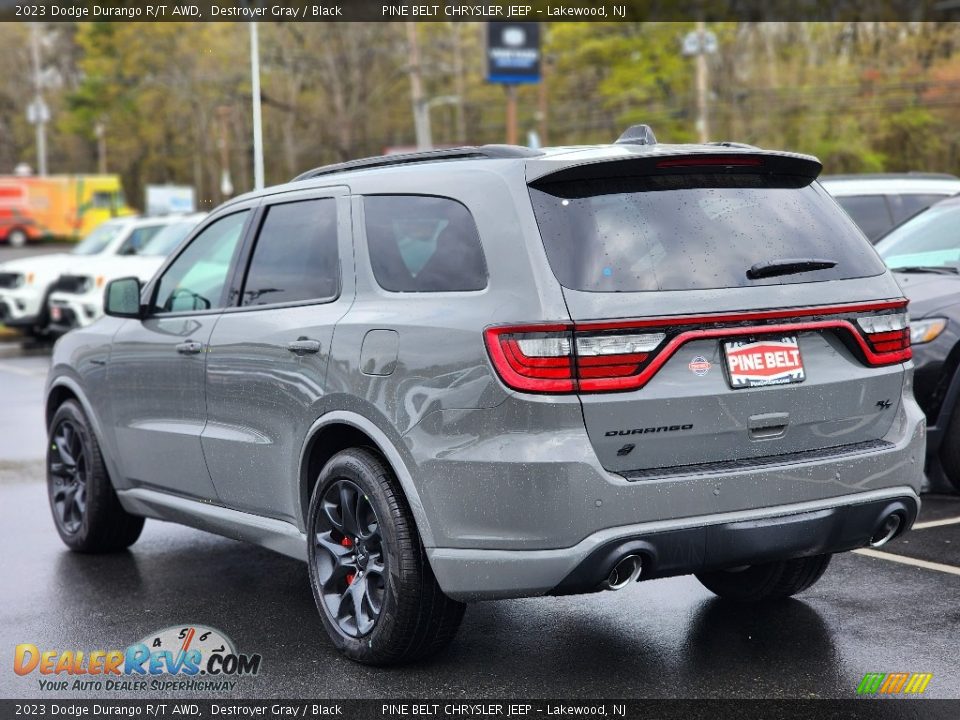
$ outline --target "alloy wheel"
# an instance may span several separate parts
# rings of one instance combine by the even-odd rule
[[[88,466],[87,455],[83,440],[76,425],[69,420],[62,420],[56,427],[51,439],[51,444],[48,456],[48,466],[51,482],[50,489],[55,516],[62,529],[69,534],[74,534],[80,530],[86,511],[86,497]]]
[[[328,613],[343,633],[351,637],[360,637],[372,631],[382,610],[386,589],[387,558],[380,523],[371,502],[358,485],[347,479],[337,479],[332,482],[324,493],[314,529],[314,568],[322,599]]]

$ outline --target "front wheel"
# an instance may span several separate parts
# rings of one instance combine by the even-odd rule
[[[369,665],[388,665],[419,660],[435,653],[451,641],[463,617],[465,606],[445,596],[434,578],[413,519],[393,472],[376,453],[362,447],[338,452],[322,469],[311,499],[308,521],[308,565],[314,597],[327,633],[338,650],[352,660]]]
[[[761,564],[726,570],[706,572],[696,574],[697,579],[709,590],[720,597],[742,602],[759,602],[786,598],[807,589],[820,579],[828,566],[831,558],[830,554],[820,555]]]
[[[945,475],[955,490],[960,492],[960,401],[953,408],[940,449],[940,457],[941,465]]]
[[[105,553],[124,549],[138,540],[145,518],[129,514],[122,508],[110,481],[98,444],[83,410],[77,402],[70,400],[59,406],[50,424],[47,457],[47,473],[48,495],[55,526],[63,542],[73,551],[89,553]]]

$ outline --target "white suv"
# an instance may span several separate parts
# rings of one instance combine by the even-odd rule
[[[145,283],[150,279],[168,255],[206,214],[198,214],[168,216],[151,221],[160,224],[147,242],[141,245],[136,254],[115,254],[107,256],[99,255],[74,261],[67,272],[62,273],[50,293],[48,301],[49,329],[57,335],[76,327],[86,326],[103,314],[103,290],[109,281],[118,277],[135,276]]]
[[[171,218],[148,218],[124,217],[106,221],[98,226],[69,252],[27,257],[0,264],[0,323],[19,329],[32,336],[38,336],[44,332],[48,323],[47,302],[54,285],[62,274],[71,271],[79,263],[102,260],[108,257],[120,257],[136,255],[157,232],[171,222]]]
[[[870,174],[822,176],[820,182],[874,243],[896,225],[929,206],[949,196],[960,193],[960,178],[947,174],[910,172],[901,174]]]

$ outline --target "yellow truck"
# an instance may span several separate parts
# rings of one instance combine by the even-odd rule
[[[126,205],[119,177],[115,175],[65,175],[38,177],[10,175],[0,177],[0,241],[15,246],[21,246],[27,242],[45,237],[74,240],[84,236],[103,221],[115,217],[134,214],[135,210]]]

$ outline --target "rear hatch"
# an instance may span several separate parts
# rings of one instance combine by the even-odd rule
[[[871,245],[815,181],[820,164],[801,156],[724,153],[636,159],[579,166],[542,176],[530,183],[530,196],[551,267],[562,286],[572,323],[534,334],[501,332],[512,358],[529,369],[567,353],[570,387],[552,389],[579,393],[590,440],[605,468],[637,478],[691,470],[690,466],[724,467],[768,457],[773,462],[862,449],[881,444],[896,415],[903,384],[903,364],[910,352],[904,300]]]

